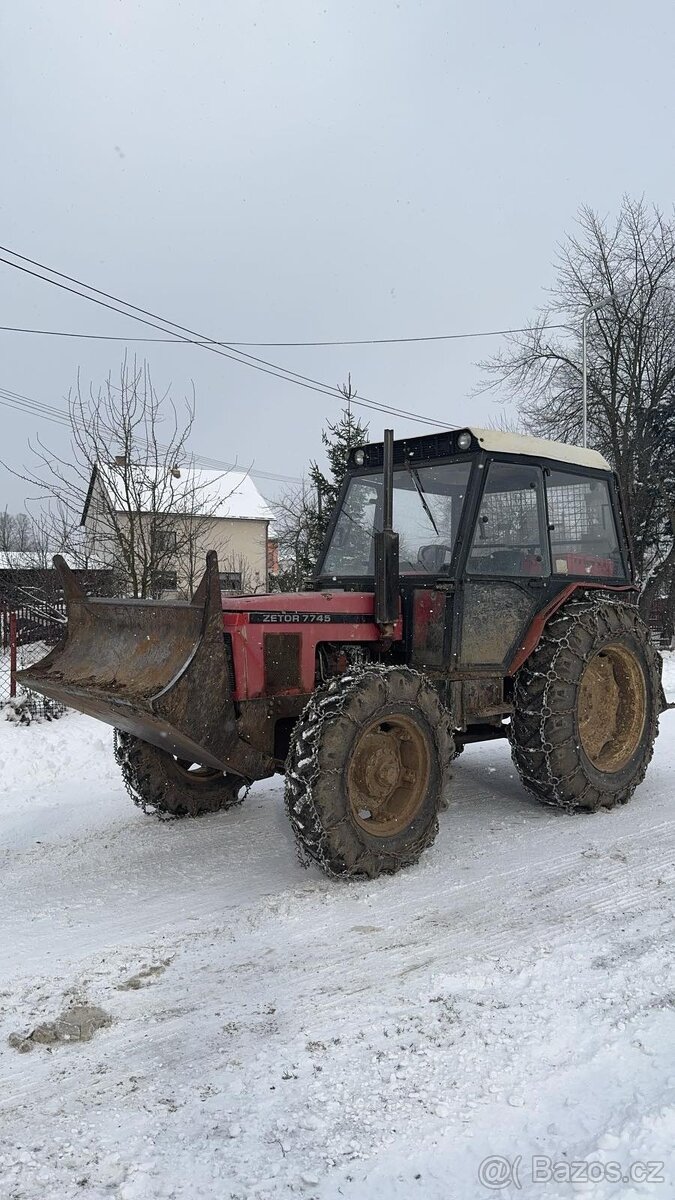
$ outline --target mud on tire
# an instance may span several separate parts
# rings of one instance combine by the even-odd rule
[[[286,765],[286,808],[303,861],[315,860],[329,876],[373,877],[394,872],[417,861],[424,849],[434,841],[454,744],[450,719],[436,691],[423,675],[407,668],[374,666],[348,672],[314,692],[294,729]]]
[[[652,755],[662,698],[660,658],[635,607],[627,604],[588,597],[567,603],[547,625],[535,651],[515,676],[515,710],[510,733],[513,759],[524,786],[542,801],[568,811],[594,811],[626,803],[643,778]]]
[[[164,818],[194,817],[231,808],[243,801],[247,788],[246,781],[237,776],[202,769],[190,770],[191,764],[181,763],[170,754],[120,730],[114,730],[114,754],[121,771],[126,788],[134,802],[146,812]]]

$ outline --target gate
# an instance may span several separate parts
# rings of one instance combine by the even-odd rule
[[[28,723],[34,718],[50,720],[62,715],[66,708],[59,703],[23,688],[16,678],[16,673],[40,660],[59,641],[65,626],[65,605],[59,602],[52,605],[37,601],[0,609],[0,710],[5,709],[9,718]]]

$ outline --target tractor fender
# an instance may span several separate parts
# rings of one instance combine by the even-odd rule
[[[521,642],[506,669],[506,676],[512,676],[516,673],[537,647],[549,620],[573,595],[583,591],[600,590],[604,592],[622,593],[638,591],[634,584],[625,584],[612,586],[602,583],[587,583],[579,581],[566,586],[544,607],[536,614],[526,631]]]

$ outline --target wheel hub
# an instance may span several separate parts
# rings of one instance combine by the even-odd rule
[[[604,647],[589,660],[581,678],[577,707],[577,718],[580,741],[586,756],[598,771],[613,773],[625,767],[637,750],[643,733],[646,717],[646,683],[640,662],[629,648],[620,644],[612,644]]]
[[[365,775],[364,780],[367,792],[374,799],[384,802],[391,794],[397,785],[401,774],[401,764],[396,745],[391,745],[391,740],[386,736],[379,735],[379,740],[384,741],[384,745],[377,747],[365,767]]]
[[[410,717],[396,714],[383,720],[375,720],[365,727],[354,746],[348,770],[347,785],[352,818],[373,836],[384,837],[393,836],[411,823],[422,805],[428,785],[430,765],[427,742],[418,724]]]

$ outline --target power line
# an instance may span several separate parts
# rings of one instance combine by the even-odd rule
[[[325,341],[270,342],[237,341],[231,340],[227,342],[212,339],[168,337],[164,338],[142,337],[126,337],[122,335],[97,334],[69,331],[40,329],[0,325],[0,331],[57,337],[90,340],[226,347],[271,348],[313,348],[424,343],[474,339],[512,335],[531,331],[531,327],[510,328],[434,335]],[[549,331],[567,328],[559,323],[542,327]]]
[[[151,312],[21,254],[0,245],[0,250],[40,270],[36,271],[0,256],[0,262],[44,282],[165,333],[173,334],[178,331],[178,340],[192,343],[243,365],[310,390],[338,399],[344,398],[340,389],[269,361],[236,349],[229,343],[217,343],[196,331]],[[457,427],[436,419],[423,417],[412,412],[361,397],[353,399],[353,403],[372,410],[397,416],[419,423],[432,425],[444,429]],[[45,271],[58,278],[54,279],[38,272]],[[86,291],[79,291],[68,285],[73,284]],[[62,284],[59,279],[69,281]]]
[[[62,409],[0,387],[0,406],[38,416],[43,420],[63,426],[70,427],[73,422],[80,427],[84,427],[83,422],[71,416]],[[298,484],[302,482],[299,478],[286,476],[252,468],[247,469],[235,463],[226,463],[214,458],[190,452],[189,458],[196,466],[228,472],[234,470],[241,471],[249,475],[269,481],[285,483]],[[158,445],[160,451],[167,450],[166,446]]]
[[[34,415],[59,425],[70,427],[73,422],[83,428],[83,423],[70,415],[63,410],[0,387],[0,405]],[[247,469],[236,463],[228,463],[195,452],[190,454],[190,458],[196,465],[223,471],[238,470],[267,480],[288,483],[301,483],[299,478],[286,476],[252,468]],[[160,451],[167,448],[159,445]]]

